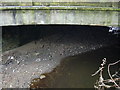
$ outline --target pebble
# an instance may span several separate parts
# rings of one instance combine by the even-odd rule
[[[19,70],[16,71],[19,72]]]
[[[47,65],[50,66],[50,64]]]
[[[10,85],[10,88],[12,88],[12,85]]]
[[[20,61],[17,60],[17,64],[20,64]]]
[[[29,71],[24,71],[27,73]]]
[[[82,46],[80,46],[80,48],[85,48]]]
[[[32,87],[34,84],[31,84]]]
[[[35,82],[37,82],[37,80],[32,81]]]
[[[13,69],[13,72],[15,72],[15,69]]]
[[[36,62],[40,62],[41,60],[42,59],[38,58],[37,57]]]
[[[42,60],[48,60],[46,58]]]
[[[36,56],[40,55],[38,54],[40,53],[35,53]]]
[[[49,55],[49,58],[53,56]]]
[[[13,60],[15,58],[12,56],[10,56],[7,58]]]
[[[6,71],[8,68],[5,68]]]

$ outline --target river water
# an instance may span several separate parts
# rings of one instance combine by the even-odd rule
[[[31,88],[39,88],[43,87],[56,88],[93,88],[94,85],[99,76],[100,75],[97,75],[93,77],[91,76],[94,72],[98,70],[99,67],[102,62],[102,59],[105,58],[107,59],[107,61],[103,74],[104,79],[108,79],[109,77],[107,71],[107,65],[110,63],[112,63],[120,59],[120,54],[119,56],[120,51],[120,47],[117,45],[114,45],[110,46],[102,48],[96,50],[81,54],[74,56],[68,57],[62,60],[61,64],[60,64],[53,72],[49,73],[42,74],[46,76],[47,77],[41,80],[42,79],[38,78],[34,79],[31,84]],[[110,68],[110,70],[112,74],[119,69],[120,64],[116,64],[116,65]]]

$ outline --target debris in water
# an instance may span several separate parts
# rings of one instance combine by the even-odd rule
[[[44,75],[40,75],[40,79],[46,78],[46,76]]]

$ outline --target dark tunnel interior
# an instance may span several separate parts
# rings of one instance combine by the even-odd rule
[[[51,35],[57,33],[77,33],[75,34],[82,33],[86,33],[87,36],[87,33],[91,32],[96,34],[97,36],[97,34],[101,35],[105,35],[106,34],[107,36],[109,28],[108,27],[92,26],[84,26],[86,25],[82,26],[83,25],[79,26],[81,25],[27,25],[29,26],[25,25],[23,27],[23,25],[21,26],[6,26],[2,27],[2,37],[5,38],[15,38],[17,37],[20,41],[20,45],[22,45],[31,41],[40,39],[40,38]]]
[[[16,47],[22,46],[23,45],[29,42],[34,41],[35,41],[35,44],[39,39],[55,34],[74,34],[70,37],[74,36],[78,36],[76,37],[82,36],[79,38],[83,37],[81,38],[92,36],[95,38],[98,37],[105,37],[103,36],[111,38],[112,35],[112,38],[117,37],[108,32],[109,31],[109,27],[101,26],[96,26],[80,25],[22,25],[18,26],[3,26],[2,29],[2,39],[3,51],[10,50],[10,49],[14,48],[14,47],[14,45],[10,45],[12,46],[5,50],[4,50],[4,46],[6,49],[6,45],[7,45],[12,42],[15,43],[17,43],[17,46],[15,46]]]

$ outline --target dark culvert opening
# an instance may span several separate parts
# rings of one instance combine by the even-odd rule
[[[16,81],[20,81],[19,82],[18,86],[17,85],[13,79],[13,87],[23,87],[27,87],[27,84],[24,84],[24,82],[28,82],[27,78],[31,78],[32,74],[33,72],[39,76],[37,77],[32,78],[33,79],[30,84],[29,82],[30,88],[45,88],[43,87],[54,88],[93,88],[94,82],[98,79],[97,75],[95,78],[90,76],[99,68],[99,66],[101,63],[103,58],[107,58],[108,62],[107,63],[116,61],[120,58],[119,54],[120,52],[119,41],[119,37],[112,34],[108,32],[109,28],[108,27],[100,26],[90,26],[82,25],[84,26],[76,25],[27,25],[23,26],[12,26],[2,27],[2,36],[3,38],[2,43],[3,53],[9,50],[16,49],[16,51],[15,52],[11,52],[13,56],[17,57],[17,58],[19,62],[16,67],[18,71],[21,66],[23,68],[22,64],[24,64],[27,66],[25,69],[29,74],[22,75],[22,73],[18,74],[22,76],[20,79],[17,76],[17,71],[14,71],[15,75],[10,77],[17,78]],[[59,61],[59,59],[62,59],[61,63],[50,72],[45,71],[47,72],[42,73],[42,76],[41,76],[37,73],[40,72],[33,68],[38,68],[38,70],[42,69],[39,64],[39,63],[46,62],[50,61],[47,65],[41,64],[41,66],[44,65],[44,67],[51,68],[51,67],[46,66],[49,64],[49,66],[54,66],[51,62],[53,63]],[[14,66],[17,64],[14,62],[5,63],[6,67],[6,68],[10,68],[8,72],[6,69],[6,73],[13,72],[12,67],[14,70]],[[117,66],[112,69],[112,72],[118,70],[119,66],[118,64]],[[28,45],[32,45],[29,51],[25,51],[24,49],[29,50],[25,48],[29,47],[30,46]],[[22,56],[27,60],[22,61],[21,62],[20,56]],[[22,49],[26,52],[25,55],[22,55]],[[104,73],[105,77],[108,78],[107,72]],[[18,49],[16,48],[24,46],[26,46],[25,47]],[[6,78],[2,80],[10,80],[5,77]],[[22,70],[18,72],[22,72],[24,69],[20,69]],[[12,82],[8,81],[8,85]],[[41,79],[41,77],[45,77],[46,78]],[[27,44],[30,43],[33,42],[33,44]],[[38,58],[40,58],[40,61],[38,61]],[[10,66],[13,65],[13,67]]]
[[[34,41],[35,41],[35,43],[40,39],[46,37],[47,37],[54,34],[64,34],[62,35],[68,34],[72,35],[72,34],[74,35],[70,37],[72,38],[73,36],[73,39],[75,35],[76,36],[82,38],[88,37],[92,37],[98,39],[96,38],[106,37],[111,38],[111,42],[114,38],[117,39],[112,35],[109,34],[111,33],[108,33],[109,28],[108,27],[94,26],[86,26],[82,25],[84,26],[76,25],[24,25],[20,26],[6,26],[2,27],[3,46],[3,52],[7,50],[13,49],[13,48],[21,46],[29,42]],[[12,44],[9,48],[8,43],[11,43]]]

